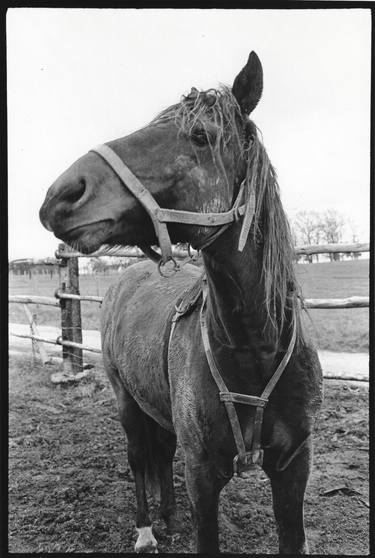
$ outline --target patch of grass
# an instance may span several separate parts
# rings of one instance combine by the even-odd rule
[[[340,298],[352,296],[367,296],[369,291],[369,260],[352,260],[354,261],[331,262],[308,264],[297,264],[296,267],[298,279],[303,289],[303,293],[306,298]]]
[[[297,274],[305,298],[342,298],[352,296],[368,296],[369,288],[369,260],[334,262],[307,264],[296,264]],[[319,349],[338,351],[349,351],[354,352],[367,351],[369,346],[368,333],[368,308],[356,309],[330,310],[313,309],[309,311],[310,319],[306,316],[304,320],[307,331],[311,336]],[[40,275],[30,279],[25,276],[10,276],[9,285],[10,294],[24,294],[48,296],[52,296],[58,284],[57,276]],[[118,280],[120,274],[84,275],[80,275],[80,293],[103,296],[111,283]],[[31,305],[30,309],[37,317],[37,323],[44,325],[60,326],[60,310],[56,308],[39,305]],[[83,329],[99,329],[99,303],[82,302],[81,306],[82,316]],[[9,321],[16,323],[28,323],[21,305],[11,304],[9,308]]]
[[[369,313],[367,308],[357,309],[309,309],[309,317],[305,315],[304,322],[307,331],[319,349],[324,350],[356,352],[368,351],[369,345],[368,331],[369,327]],[[344,298],[352,296],[369,296],[369,260],[333,262],[297,265],[297,276],[305,298]]]

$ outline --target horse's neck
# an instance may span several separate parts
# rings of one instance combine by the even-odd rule
[[[260,378],[268,377],[272,368],[277,350],[276,343],[267,327],[267,319],[264,308],[261,275],[261,269],[262,263],[250,236],[243,252],[239,252],[237,246],[240,226],[236,224],[207,250],[203,256],[206,271],[208,288],[207,309],[207,321],[211,344],[217,359],[222,361],[224,367],[235,366],[243,371],[247,378],[249,373],[249,366],[256,368],[256,373]]]

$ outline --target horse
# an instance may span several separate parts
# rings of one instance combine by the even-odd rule
[[[160,496],[160,513],[172,534],[178,525],[173,483],[173,459],[178,441],[184,453],[186,488],[192,511],[196,553],[218,553],[218,507],[220,492],[235,474],[244,475],[254,467],[261,466],[270,480],[280,553],[308,554],[304,523],[304,496],[312,464],[312,434],[322,400],[322,372],[317,353],[303,331],[301,295],[294,269],[294,254],[289,223],[281,203],[277,175],[269,159],[258,129],[249,116],[263,95],[263,69],[257,54],[252,51],[233,83],[204,91],[193,88],[179,102],[161,111],[148,125],[133,133],[90,150],[65,171],[49,189],[39,214],[42,224],[57,237],[85,254],[103,246],[137,245],[152,259],[128,267],[118,282],[109,288],[102,305],[101,325],[103,362],[116,396],[120,420],[127,436],[128,460],[135,480],[137,541],[135,552],[157,552],[157,546],[147,505],[148,487]],[[190,262],[179,264],[172,258],[171,243],[186,243],[202,253],[203,271]]]

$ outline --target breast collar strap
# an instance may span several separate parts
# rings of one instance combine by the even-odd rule
[[[261,446],[261,440],[264,408],[266,407],[270,396],[278,381],[286,367],[291,357],[295,345],[296,337],[296,316],[293,314],[293,327],[291,339],[286,352],[276,370],[264,388],[260,396],[241,394],[229,391],[222,377],[216,362],[211,348],[206,320],[206,310],[207,286],[203,282],[203,300],[200,313],[200,317],[201,333],[207,361],[212,375],[219,390],[219,397],[225,406],[231,426],[237,450],[237,454],[233,460],[233,465],[234,473],[241,476],[243,472],[250,469],[256,465],[262,465],[263,459],[263,450]],[[250,405],[256,407],[253,427],[253,433],[250,451],[247,452],[238,417],[234,404],[236,403]],[[175,319],[171,333],[172,334],[176,324]]]
[[[244,187],[244,183],[241,184],[238,194],[232,208],[229,211],[218,213],[213,212],[205,213],[161,208],[152,195],[143,185],[122,160],[108,145],[102,144],[90,150],[96,153],[112,168],[126,188],[132,193],[142,206],[146,210],[152,221],[161,251],[160,261],[164,265],[168,260],[173,260],[172,253],[172,246],[166,223],[171,223],[188,224],[207,227],[219,227],[221,228],[208,238],[199,248],[203,248],[209,245],[237,219],[245,214],[245,205],[240,205],[243,195]],[[155,260],[158,258],[158,254],[149,247],[140,246],[147,256]]]

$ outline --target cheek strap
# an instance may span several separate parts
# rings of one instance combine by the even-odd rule
[[[162,254],[161,258],[163,264],[172,259],[172,246],[166,224],[158,219],[158,213],[160,207],[154,198],[150,193],[124,163],[121,159],[109,146],[102,144],[90,150],[101,156],[118,176],[122,182],[135,197],[147,212],[151,219],[158,239]]]

